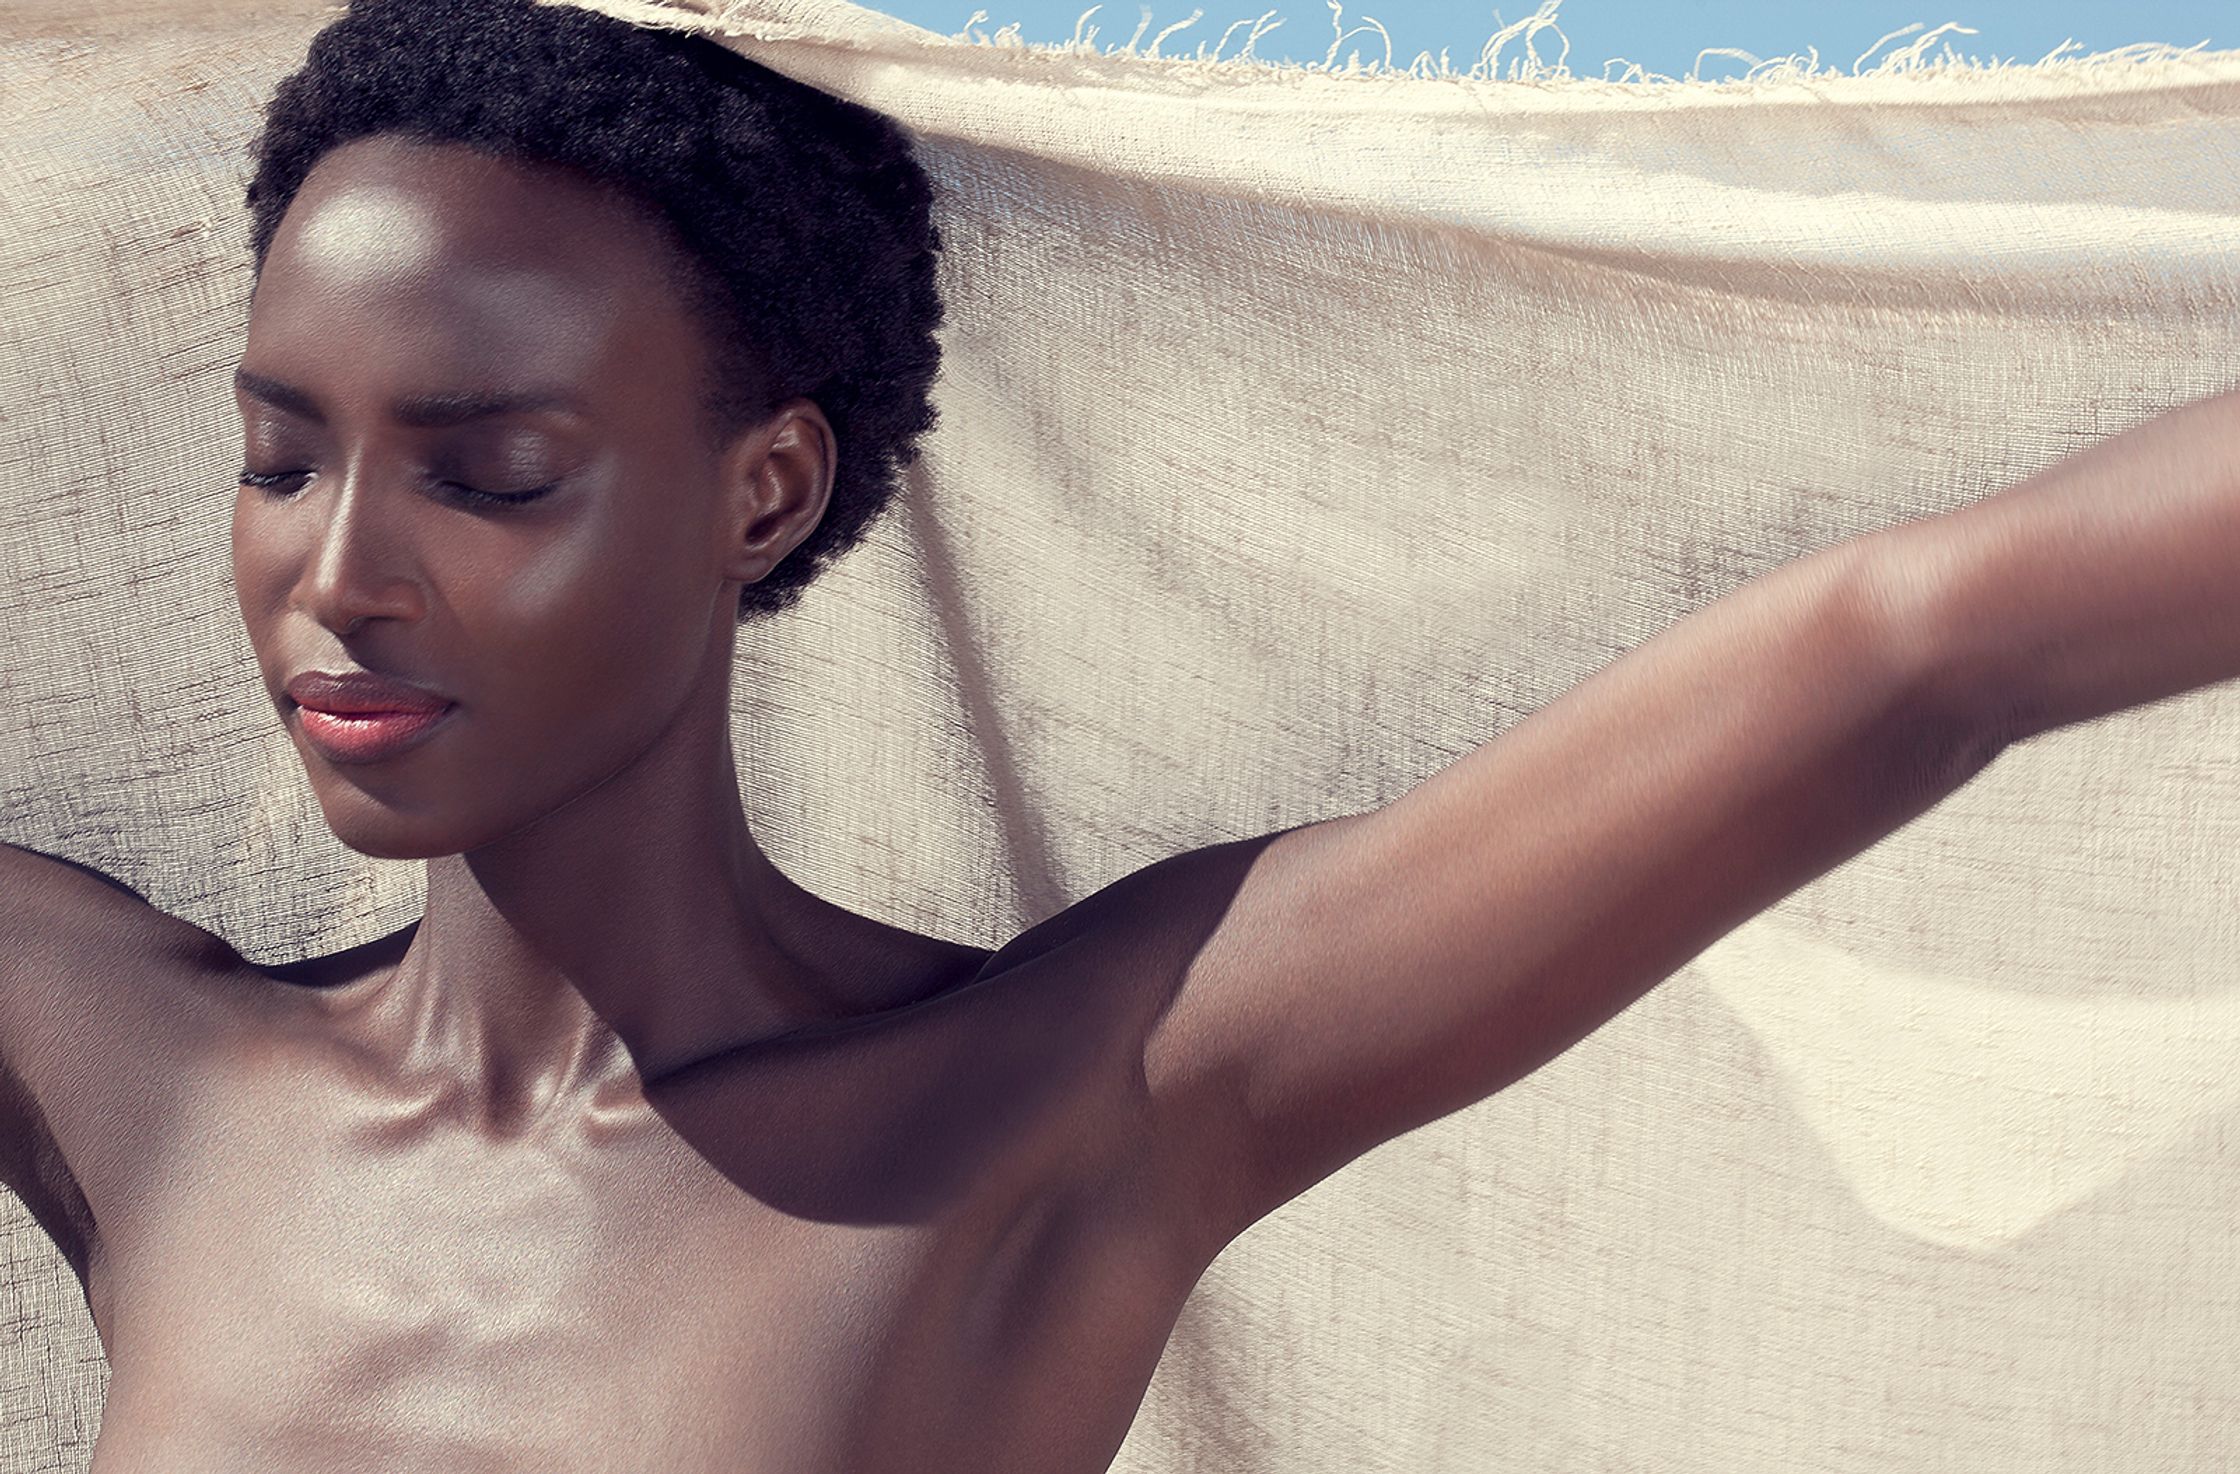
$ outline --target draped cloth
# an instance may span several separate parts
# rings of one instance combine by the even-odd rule
[[[601,0],[610,14],[701,27],[774,69],[895,116],[918,136],[946,239],[941,420],[895,506],[789,615],[741,630],[734,724],[748,816],[773,859],[813,891],[902,926],[988,946],[1155,859],[1391,800],[1669,624],[1776,565],[1860,532],[1966,505],[2163,410],[2240,385],[2240,54],[2157,48],[1996,68],[1913,47],[1844,73],[1786,60],[1727,84],[1572,76],[1544,36],[1512,64],[1286,67],[1140,30],[1125,47],[1028,48],[1010,30],[945,38],[833,0],[674,9]],[[1907,828],[1724,936],[1599,1032],[1508,1090],[1364,1156],[1231,1244],[1191,1297],[1116,1467],[1136,1474],[1406,1471],[2199,1471],[2240,1466],[2240,919],[2240,688],[2217,687],[2033,739]],[[41,0],[0,20],[0,274],[8,293],[0,385],[0,837],[98,864],[263,963],[342,949],[418,916],[421,866],[361,858],[332,839],[261,689],[230,591],[226,533],[240,439],[229,390],[251,286],[241,189],[261,105],[331,13],[300,2],[65,7]],[[0,1211],[0,1474],[85,1468],[106,1374],[76,1283],[13,1199]]]

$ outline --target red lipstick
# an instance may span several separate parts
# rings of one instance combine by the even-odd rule
[[[391,758],[417,745],[435,731],[456,705],[444,697],[411,683],[363,672],[340,674],[312,671],[290,678],[284,689],[297,708],[297,722],[305,737],[330,760],[343,763],[365,763]]]

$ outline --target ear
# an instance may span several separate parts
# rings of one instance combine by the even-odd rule
[[[759,582],[816,529],[828,505],[836,467],[836,440],[828,421],[814,401],[797,397],[778,406],[758,425],[741,433],[724,453],[721,468],[724,508],[724,577],[743,583]]]

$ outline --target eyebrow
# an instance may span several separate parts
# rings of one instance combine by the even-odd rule
[[[457,392],[409,396],[391,402],[390,413],[397,422],[415,428],[439,428],[498,414],[555,410],[582,417],[583,411],[573,399],[556,389],[537,389],[509,394],[485,394]],[[311,395],[293,386],[237,367],[233,382],[239,390],[283,410],[324,426],[326,418]]]

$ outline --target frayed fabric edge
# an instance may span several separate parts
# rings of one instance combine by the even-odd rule
[[[1675,78],[1614,57],[1601,78],[1573,76],[1566,63],[1571,45],[1555,21],[1562,0],[1541,0],[1536,13],[1494,32],[1469,68],[1454,66],[1450,51],[1422,52],[1404,68],[1393,63],[1389,33],[1373,17],[1348,30],[1341,0],[1328,0],[1334,38],[1321,62],[1272,61],[1253,55],[1257,43],[1282,24],[1274,10],[1231,23],[1188,55],[1164,52],[1171,39],[1204,19],[1203,8],[1154,32],[1148,6],[1128,41],[1101,45],[1092,19],[1103,7],[1101,0],[1078,16],[1073,39],[1062,43],[1026,42],[1017,21],[987,32],[987,11],[974,9],[959,32],[942,34],[845,0],[535,0],[539,3],[592,9],[636,25],[699,32],[752,54],[757,43],[797,44],[835,55],[958,62],[974,73],[1025,67],[1071,85],[1151,83],[1163,78],[1198,85],[1342,85],[1366,99],[1383,90],[1441,83],[1475,92],[1483,106],[1489,84],[1547,101],[1622,102],[1924,101],[1948,86],[1961,102],[1991,102],[2209,84],[2240,85],[2240,51],[2144,42],[2083,56],[2072,39],[2034,63],[1957,56],[1947,40],[1940,55],[1929,48],[1950,34],[1978,34],[1954,21],[1937,26],[1861,69],[1884,45],[1925,29],[1919,21],[1884,35],[1846,70],[1822,65],[1818,50],[1764,60],[1734,48],[1703,48],[1689,77]],[[1728,56],[1750,64],[1743,76],[1711,79],[1697,75],[1709,56]],[[1362,61],[1359,44],[1340,62],[1347,43],[1371,34],[1384,40],[1383,56]],[[1561,47],[1553,61],[1541,58],[1535,40],[1551,30]]]
[[[1321,62],[1271,61],[1252,55],[1261,38],[1283,24],[1274,9],[1230,23],[1217,39],[1201,41],[1193,55],[1161,55],[1169,38],[1203,20],[1203,9],[1161,29],[1142,45],[1153,18],[1148,6],[1127,42],[1098,47],[1099,28],[1089,23],[1103,5],[1093,4],[1077,18],[1074,37],[1063,43],[1027,42],[1017,22],[986,32],[988,12],[976,9],[950,41],[1063,56],[1132,57],[1190,69],[1507,82],[1597,89],[1689,88],[1731,90],[1798,82],[1926,76],[2016,80],[2079,80],[2119,71],[2122,80],[2139,80],[2142,69],[2192,77],[2201,63],[2240,63],[2240,51],[2206,52],[2206,42],[2183,48],[2166,43],[2138,43],[2102,53],[2066,55],[2079,44],[2070,39],[2034,64],[1955,56],[1948,40],[1941,55],[1928,57],[1928,48],[1947,34],[1976,35],[1977,30],[1949,21],[1888,54],[1868,72],[1859,68],[1886,44],[1924,29],[1920,21],[1888,33],[1854,61],[1849,72],[1822,66],[1818,51],[1767,59],[1730,47],[1703,48],[1689,77],[1676,78],[1618,58],[1605,63],[1603,78],[1575,77],[1565,63],[1571,46],[1556,21],[1562,0],[1542,0],[1535,14],[1503,27],[1488,37],[1472,66],[1457,68],[1448,49],[1421,52],[1405,66],[1396,65],[1390,33],[1371,15],[1347,30],[1341,0],[1327,0],[1334,37]],[[1728,56],[1749,63],[1749,71],[1738,77],[1704,78],[1697,74],[1706,56]],[[1341,64],[1338,54],[1355,38],[1372,34],[1383,42],[1383,56],[1363,61],[1358,45]],[[1561,48],[1553,62],[1540,58],[1534,42],[1542,31],[1552,31]],[[1502,53],[1513,41],[1521,46],[1502,73]],[[1246,33],[1234,54],[1223,55],[1241,29]],[[1623,65],[1621,76],[1610,77],[1609,68]]]

